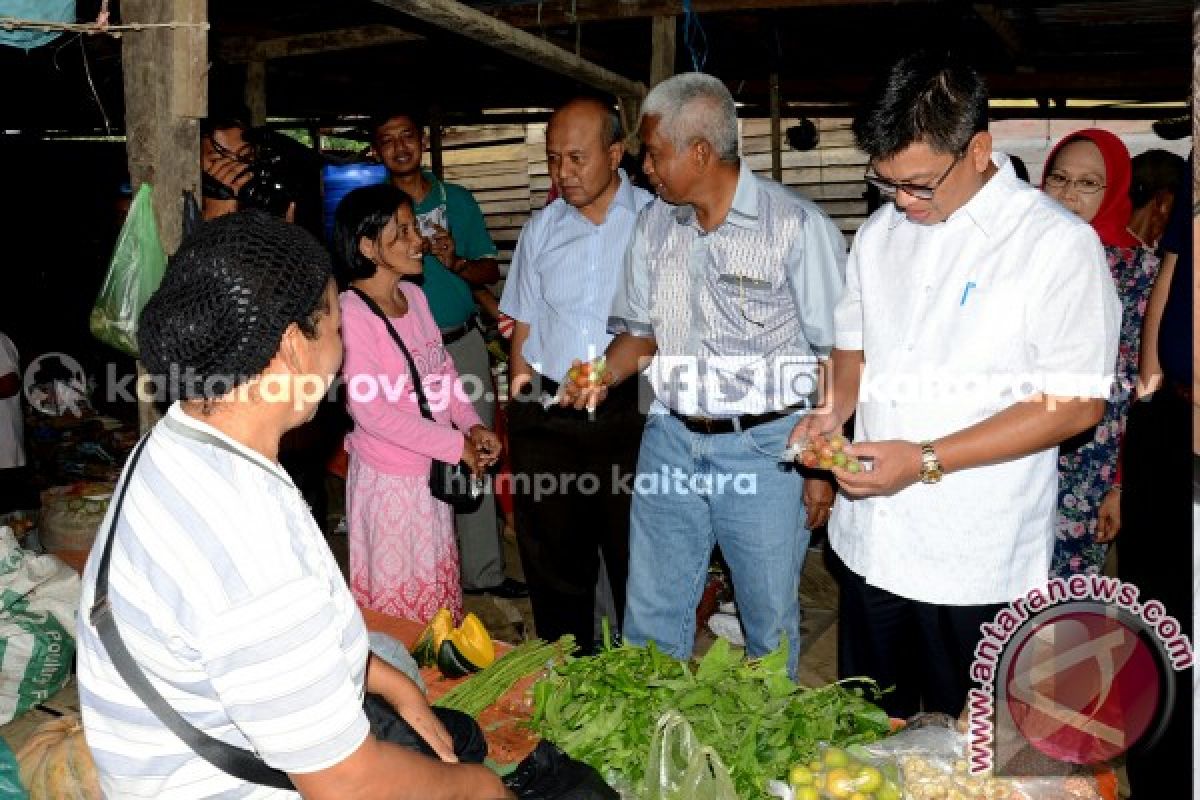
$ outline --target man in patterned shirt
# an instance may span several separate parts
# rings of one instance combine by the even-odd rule
[[[761,656],[789,640],[789,668],[795,675],[799,638],[798,583],[811,527],[824,523],[833,497],[828,482],[807,480],[783,462],[788,435],[814,399],[820,363],[833,343],[833,309],[843,289],[845,242],[841,232],[814,204],[777,183],[756,176],[739,158],[736,110],[732,96],[717,78],[699,73],[679,74],[655,87],[645,99],[640,127],[645,170],[660,198],[641,212],[608,326],[616,336],[607,349],[608,385],[573,393],[567,400],[581,407],[598,403],[610,389],[650,363],[649,376],[655,397],[644,431],[634,485],[624,637],[632,643],[653,642],[679,659],[692,655],[695,610],[703,589],[711,550],[718,543],[731,569],[750,656]]]

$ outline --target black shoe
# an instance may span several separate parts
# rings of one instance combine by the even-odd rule
[[[464,594],[475,596],[487,594],[507,599],[516,599],[528,597],[529,591],[525,583],[507,577],[498,585],[494,587],[463,589]]]

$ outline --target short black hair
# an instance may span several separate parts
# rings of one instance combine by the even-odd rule
[[[949,55],[924,50],[899,58],[870,93],[852,126],[858,146],[873,160],[889,158],[915,143],[923,142],[938,153],[961,154],[976,133],[988,130],[988,93],[983,79],[975,69]]]
[[[378,130],[389,121],[396,118],[407,118],[417,130],[423,140],[425,136],[425,129],[428,123],[427,116],[423,111],[411,106],[395,106],[380,109],[370,117],[368,131],[371,141],[375,140]]]
[[[377,242],[383,230],[401,206],[413,207],[413,202],[408,194],[388,183],[384,183],[358,188],[348,193],[340,202],[335,211],[331,243],[334,261],[334,273],[340,286],[345,287],[354,281],[371,277],[376,271],[376,265],[361,253],[359,245],[363,237]]]
[[[200,130],[202,138],[211,136],[214,131],[238,128],[244,131],[249,131],[252,127],[250,110],[244,103],[225,100],[215,100],[210,102],[208,115],[200,121]]]
[[[1132,162],[1132,179],[1130,187],[1130,197],[1134,210],[1143,207],[1162,191],[1168,191],[1174,194],[1177,189],[1183,172],[1186,168],[1186,161],[1180,156],[1162,149],[1152,149],[1133,157]]]

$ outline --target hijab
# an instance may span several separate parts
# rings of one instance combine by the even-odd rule
[[[1129,194],[1132,178],[1132,165],[1128,150],[1120,138],[1108,131],[1096,128],[1089,128],[1072,133],[1056,144],[1046,159],[1042,180],[1042,188],[1058,154],[1062,147],[1071,142],[1083,139],[1090,141],[1097,146],[1105,163],[1106,183],[1103,200],[1095,216],[1090,223],[1105,246],[1131,248],[1139,246],[1140,242],[1127,229],[1132,213],[1132,203]]]

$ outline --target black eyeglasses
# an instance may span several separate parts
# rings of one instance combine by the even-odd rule
[[[967,153],[966,148],[958,153],[952,162],[942,174],[930,185],[925,185],[906,183],[893,183],[869,172],[864,176],[866,181],[877,188],[884,196],[893,197],[900,191],[920,200],[932,200],[937,190]]]

